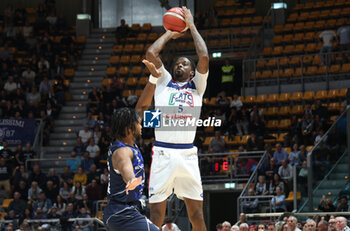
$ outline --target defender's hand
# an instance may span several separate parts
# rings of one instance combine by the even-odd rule
[[[141,61],[146,65],[146,66],[149,70],[152,75],[153,76],[157,78],[161,76],[162,74],[162,72],[158,70],[157,69],[153,63],[148,61],[148,60],[145,59]]]
[[[137,178],[134,178],[127,183],[126,188],[126,193],[128,196],[129,191],[131,191],[135,189],[141,182],[142,180],[142,176],[141,176]]]

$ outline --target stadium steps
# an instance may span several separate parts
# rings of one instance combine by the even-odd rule
[[[317,185],[319,185],[316,191],[314,191],[313,196],[313,207],[315,211],[317,209],[323,195],[324,195],[328,198],[331,198],[334,203],[339,193],[343,187],[347,184],[348,172],[348,166],[349,160],[347,152],[345,155],[343,155],[342,159],[333,170],[327,178],[322,181]],[[301,212],[310,212],[308,206],[309,205],[306,205]]]
[[[86,107],[89,93],[91,92],[93,87],[101,87],[101,83],[104,78],[109,59],[115,42],[114,35],[111,30],[93,30],[91,35],[87,38],[84,51],[80,58],[78,67],[76,68],[75,75],[72,79],[70,85],[70,92],[72,96],[72,100],[65,103],[55,123],[53,132],[50,136],[49,147],[43,147],[42,157],[45,159],[49,159],[51,161],[41,161],[40,164],[43,171],[48,172],[49,168],[55,167],[58,174],[62,173],[66,162],[65,158],[69,158],[72,150],[76,143],[77,134],[83,127],[83,120],[86,116]]]

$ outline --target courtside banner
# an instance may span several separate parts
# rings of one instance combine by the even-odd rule
[[[24,145],[28,142],[32,142],[30,143],[33,144],[35,137],[37,128],[36,121],[33,119],[0,119],[0,141],[6,140],[7,141],[9,146],[15,146],[20,144]]]

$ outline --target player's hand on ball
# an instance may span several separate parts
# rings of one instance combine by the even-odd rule
[[[153,63],[148,61],[149,60],[144,59],[142,62],[144,63],[149,70],[152,75],[152,76],[157,77],[157,78],[161,76],[162,72],[158,70],[157,69]]]
[[[142,180],[142,176],[141,176],[137,178],[134,178],[127,183],[126,188],[126,193],[128,196],[129,191],[131,191],[135,189],[141,182]]]
[[[177,39],[183,36],[186,32],[188,28],[186,26],[186,30],[182,32],[173,31],[167,30],[167,33],[170,33],[171,38],[173,39]]]
[[[188,9],[186,8],[188,7],[183,6],[182,9],[185,17],[185,21],[188,28],[193,25],[194,25],[194,20],[190,10]]]

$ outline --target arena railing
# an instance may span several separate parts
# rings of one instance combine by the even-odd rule
[[[36,225],[45,226],[45,230],[50,230],[50,226],[54,226],[56,229],[58,225],[60,227],[63,225],[67,225],[67,223],[73,223],[77,221],[88,221],[92,222],[92,230],[96,231],[100,227],[104,227],[104,222],[101,220],[97,218],[70,218],[64,221],[61,219],[25,219],[25,221],[29,224]],[[0,222],[1,226],[8,224],[13,223],[17,224],[19,227],[19,219],[8,220],[0,219]]]
[[[57,159],[52,158],[48,159],[30,159],[26,160],[25,165],[26,170],[29,171],[29,167],[35,164],[38,164],[40,167],[40,169],[50,169],[52,168],[56,170],[56,173],[62,173],[63,171],[62,166],[65,166],[67,160],[74,160],[77,162],[77,166],[79,166],[78,161],[77,159],[73,158],[62,158],[58,157]],[[58,170],[60,171],[57,171]]]
[[[198,154],[199,158],[199,164],[201,172],[202,184],[217,183],[244,183],[248,181],[251,173],[254,169],[245,169],[240,167],[245,167],[244,162],[250,159],[255,160],[258,164],[264,156],[264,151],[251,151],[249,152],[232,152],[218,153],[202,154]]]
[[[309,218],[313,219],[317,216],[321,218],[321,217],[332,216],[350,216],[350,212],[314,212],[294,213],[284,213],[280,212],[278,213],[256,213],[246,214],[247,220],[248,223],[253,222],[261,222],[261,219],[267,218],[271,221],[282,220],[283,216],[284,217],[294,216],[298,218],[298,222],[302,221],[306,221]],[[266,223],[266,220],[264,220],[264,223]]]
[[[249,59],[244,59],[242,64],[243,80],[243,94],[246,95],[244,88],[254,88],[255,95],[259,94],[258,93],[257,88],[261,85],[274,83],[278,88],[278,92],[281,92],[281,85],[290,83],[290,81],[301,84],[301,89],[305,89],[305,83],[309,80],[313,80],[318,77],[320,81],[326,81],[326,88],[329,89],[330,81],[334,80],[335,76],[338,80],[342,77],[348,77],[350,73],[333,72],[335,73],[329,72],[333,59],[329,65],[325,65],[326,70],[324,74],[314,74],[306,75],[306,70],[305,66],[315,66],[320,67],[321,65],[317,64],[311,65],[313,61],[310,62],[310,65],[306,65],[303,61],[306,56],[313,56],[322,55],[318,52],[314,53],[295,55],[289,55],[272,57],[268,57]],[[264,79],[259,78],[256,74],[259,69],[257,66],[257,63],[263,61],[265,62],[272,59],[277,59],[277,64],[270,67],[265,66],[260,70],[277,70],[277,76],[275,77],[270,76]],[[284,69],[290,67],[295,69],[299,67],[301,71],[300,76],[296,77],[293,76],[289,77],[282,77],[280,71]],[[280,60],[283,58],[288,58],[290,59],[294,57],[300,57],[300,63],[293,65],[280,65]],[[344,54],[348,55],[350,54],[350,50],[345,51],[331,52],[322,54],[325,61],[329,57],[339,56]]]
[[[313,148],[307,155],[307,166],[308,170],[307,183],[307,199],[301,209],[308,205],[309,212],[314,211],[313,205],[313,201],[314,193],[322,183],[323,180],[327,178],[332,171],[336,168],[342,159],[342,157],[347,151],[348,159],[350,160],[350,122],[350,106],[347,107]],[[350,161],[348,162],[348,178],[350,175]]]
[[[35,151],[39,157],[42,157],[41,152],[42,154],[43,138],[43,131],[45,124],[45,122],[41,119],[36,119],[36,123],[38,123],[37,130],[34,141],[32,147],[33,151]]]

